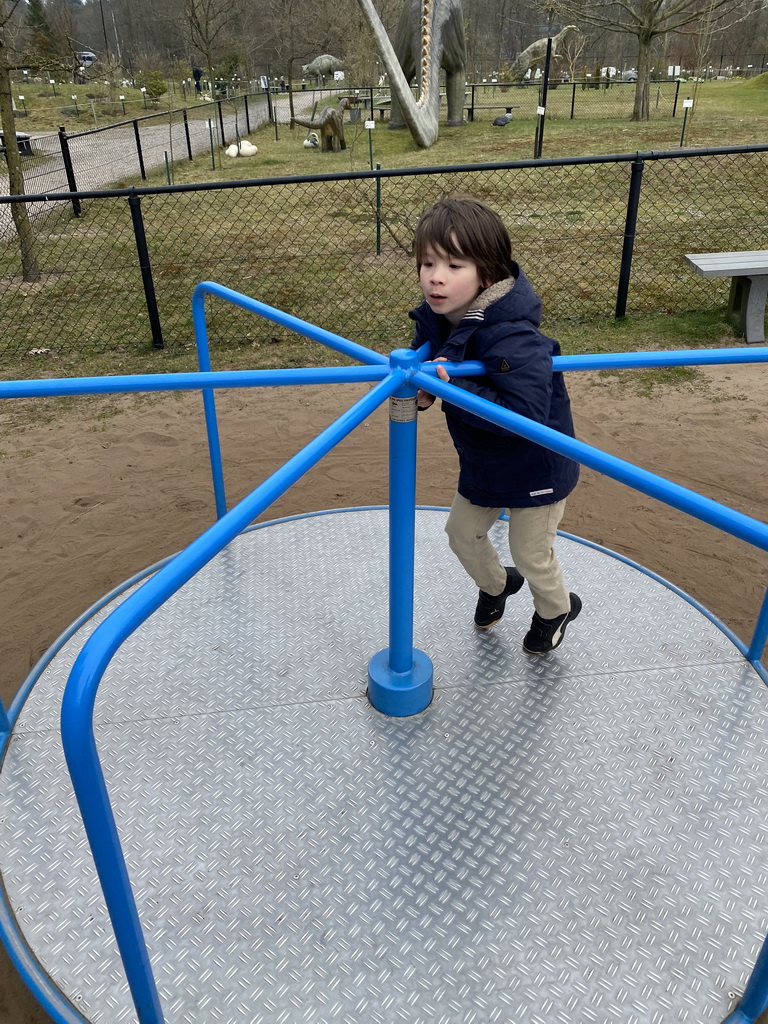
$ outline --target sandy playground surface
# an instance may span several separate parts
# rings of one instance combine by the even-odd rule
[[[213,504],[201,402],[197,394],[102,398],[66,403],[54,398],[41,407],[52,416],[22,427],[9,423],[8,402],[0,407],[0,458],[3,480],[0,498],[0,621],[1,625],[0,694],[6,705],[47,646],[91,604],[135,573],[182,548],[213,521]],[[572,373],[568,379],[579,437],[758,519],[768,522],[768,411],[768,366],[747,365],[700,369],[691,383],[655,387],[650,397],[639,393],[629,374],[608,378],[596,373]],[[562,529],[614,549],[665,577],[699,600],[744,640],[748,641],[768,582],[768,555],[588,470],[569,503]],[[218,392],[224,466],[230,503],[241,498],[363,393],[363,386],[336,385],[323,390],[316,387]],[[321,509],[387,503],[386,411],[380,410],[268,511],[264,519]],[[420,417],[418,500],[422,504],[449,505],[455,488],[456,459],[440,412],[435,408]],[[0,1024],[42,1024],[49,1021],[2,954],[0,958]],[[472,615],[475,594],[468,580],[466,594],[457,595]]]

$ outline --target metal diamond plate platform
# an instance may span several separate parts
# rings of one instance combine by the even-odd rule
[[[313,516],[269,525],[240,537],[126,643],[108,671],[97,703],[97,737],[168,1024],[714,1024],[725,1017],[746,980],[768,924],[768,690],[726,636],[701,612],[653,578],[602,551],[565,538],[558,544],[568,585],[582,596],[584,610],[558,651],[541,660],[526,656],[519,645],[532,613],[527,588],[509,602],[503,622],[486,634],[471,626],[476,593],[446,547],[443,510],[417,512],[416,644],[435,662],[436,696],[426,713],[394,720],[376,713],[364,698],[368,660],[387,643],[387,512],[373,509]],[[60,699],[69,669],[86,639],[123,594],[81,627],[43,672],[22,709],[0,774],[0,867],[9,905],[40,965],[88,1022],[113,1024],[136,1019],[65,768],[58,730]],[[505,527],[498,523],[493,539],[503,551]]]

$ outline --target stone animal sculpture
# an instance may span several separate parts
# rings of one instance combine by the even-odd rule
[[[343,97],[339,102],[338,108],[327,106],[322,109],[317,116],[310,120],[294,117],[292,124],[294,123],[311,130],[308,134],[308,140],[315,132],[319,132],[321,152],[336,152],[346,149],[346,144],[343,125],[343,114],[350,102]]]
[[[308,64],[302,66],[302,71],[304,75],[318,77],[322,77],[333,74],[336,71],[342,70],[343,66],[342,60],[330,54],[321,54]]]
[[[439,77],[441,65],[445,70],[449,126],[463,123],[466,53],[461,0],[405,0],[393,47],[371,0],[357,0],[370,27],[388,74],[392,93],[390,127],[408,127],[415,142],[422,148],[429,148],[437,141],[440,100]],[[420,98],[414,100],[409,81],[416,75]]]
[[[523,81],[529,69],[543,63],[546,57],[548,37],[544,37],[537,40],[522,51],[511,65],[506,80],[514,83]],[[557,49],[568,34],[579,31],[576,26],[570,25],[565,27],[552,38],[552,59],[557,56]]]

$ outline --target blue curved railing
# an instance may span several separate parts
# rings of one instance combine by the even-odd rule
[[[192,373],[0,383],[0,398],[165,390],[202,390],[218,521],[128,596],[96,629],[75,661],[65,690],[61,718],[64,751],[140,1024],[163,1024],[163,1014],[95,743],[92,713],[100,680],[115,651],[156,609],[383,402],[390,398],[390,585],[389,646],[372,656],[369,668],[369,695],[376,708],[392,715],[410,715],[424,709],[432,696],[432,667],[427,655],[413,648],[413,564],[415,513],[417,390],[421,388],[483,418],[579,462],[719,528],[763,550],[768,550],[768,526],[634,465],[439,380],[434,363],[422,362],[427,351],[396,350],[387,357],[214,283],[205,282],[197,286],[192,300],[200,373]],[[227,509],[214,395],[214,388],[244,387],[368,381],[374,387],[317,437],[232,509]],[[291,370],[212,372],[208,350],[205,299],[210,294],[363,362],[364,366]],[[767,362],[768,347],[754,348],[556,357],[555,369],[565,370]],[[767,938],[739,1007],[724,1024],[751,1024],[768,1005],[768,942]],[[768,589],[749,645],[738,644],[741,651],[767,683],[768,675],[761,661],[768,637]],[[484,373],[481,363],[442,364],[453,378]],[[0,751],[10,732],[11,721],[0,705]]]

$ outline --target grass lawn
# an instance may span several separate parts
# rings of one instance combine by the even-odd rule
[[[167,351],[152,351],[128,206],[124,198],[85,201],[82,218],[72,219],[69,207],[52,206],[37,224],[43,280],[29,285],[18,280],[18,249],[12,238],[0,242],[0,280],[6,280],[1,315],[15,326],[0,366],[3,377],[85,373],[91,359],[100,372],[126,372],[118,366],[179,368],[193,365],[190,296],[198,280],[214,279],[384,352],[408,341],[410,323],[404,313],[418,300],[411,250],[413,225],[422,208],[443,192],[470,192],[498,207],[512,231],[516,253],[545,298],[545,328],[562,339],[565,351],[599,351],[715,345],[732,336],[723,318],[724,296],[680,266],[677,251],[760,247],[748,242],[748,229],[759,232],[768,204],[764,158],[741,158],[731,166],[719,160],[647,162],[629,317],[619,324],[612,319],[630,164],[522,169],[440,176],[439,167],[531,159],[535,121],[522,119],[497,129],[487,120],[442,130],[436,146],[420,151],[406,132],[346,123],[347,150],[334,155],[303,148],[306,129],[267,126],[249,135],[260,151],[254,158],[228,158],[220,150],[174,164],[174,182],[269,180],[263,187],[144,197],[142,208]],[[768,142],[768,74],[749,81],[691,83],[695,104],[687,125],[686,144],[697,147]],[[681,117],[638,124],[626,120],[551,118],[545,123],[544,157],[676,149],[680,145]],[[338,358],[236,310],[218,310],[210,325],[218,366],[292,366]],[[368,170],[372,160],[386,168],[433,167],[435,175],[385,179],[381,186],[380,253],[376,251],[376,187],[370,180],[278,183],[275,178]],[[165,185],[165,171],[156,171],[147,182],[126,177],[115,185]],[[589,102],[615,103],[614,90],[594,92]]]

